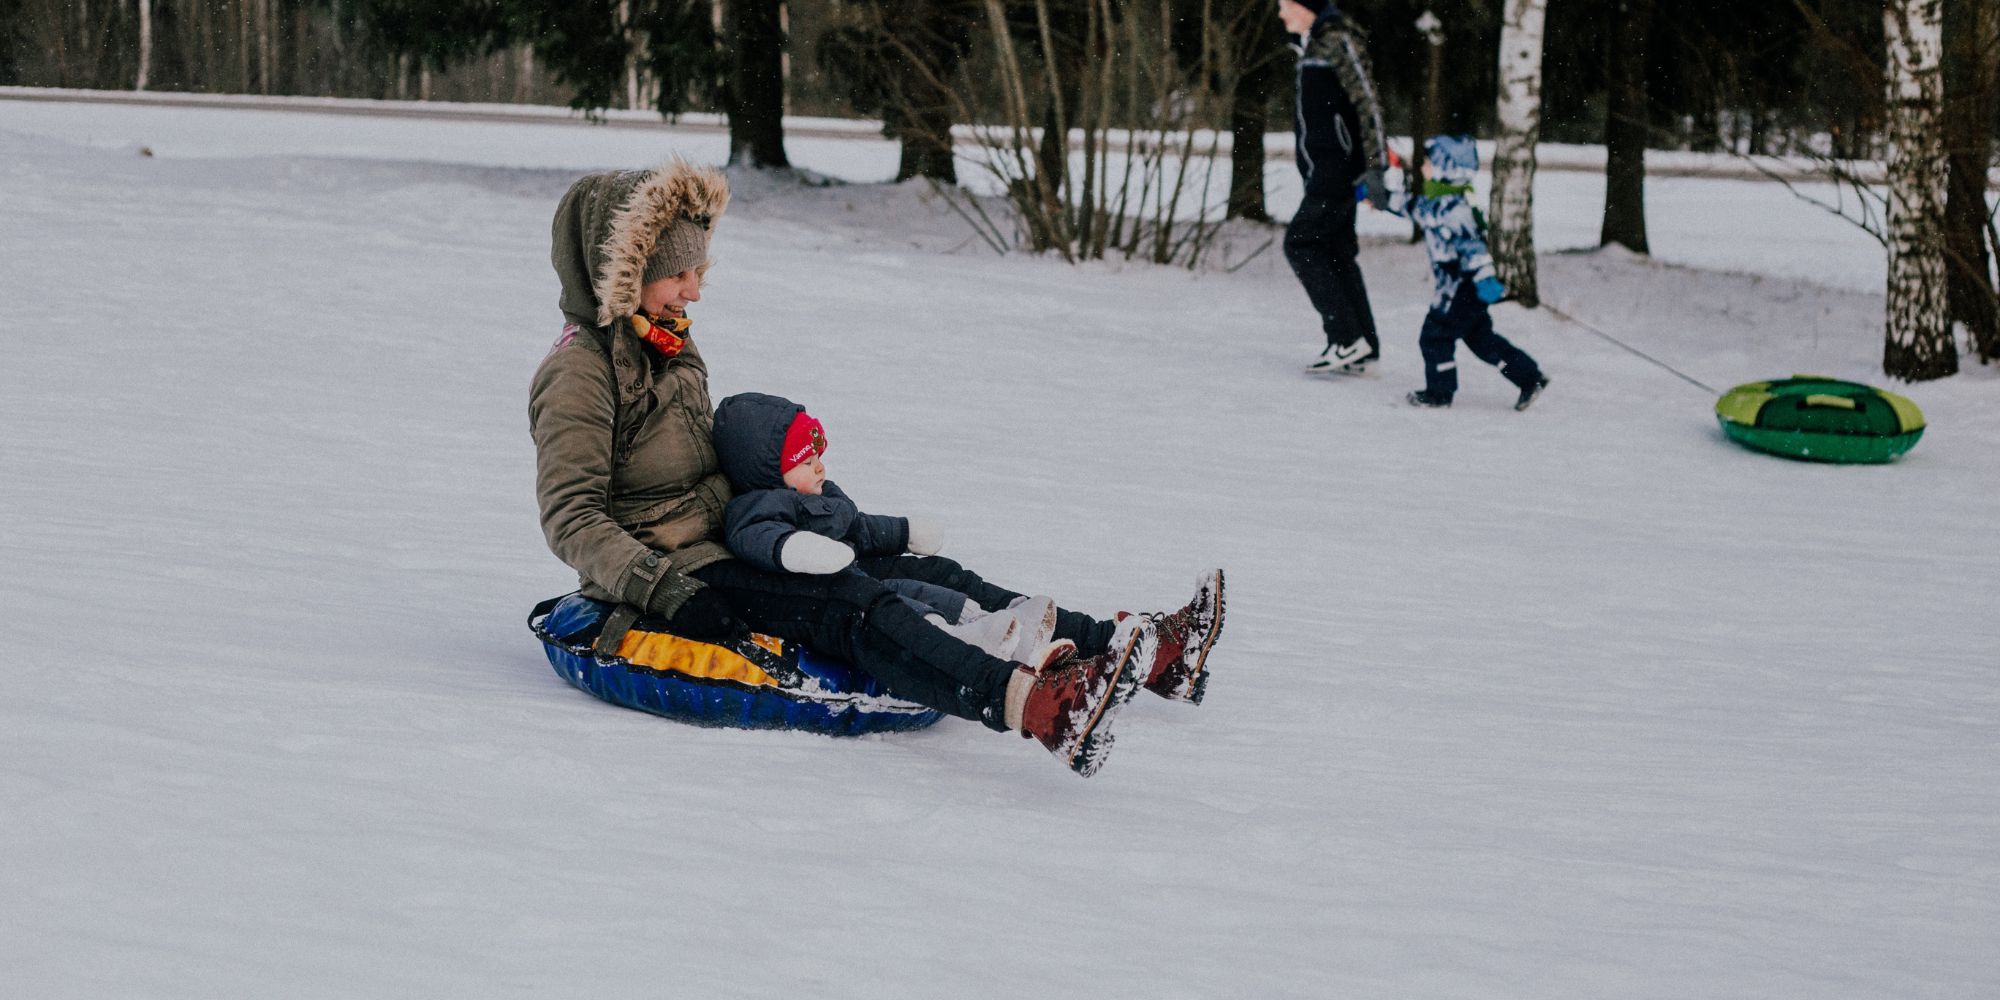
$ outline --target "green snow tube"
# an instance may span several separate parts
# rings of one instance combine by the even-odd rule
[[[1845,464],[1890,462],[1915,446],[1926,425],[1918,406],[1902,396],[1861,384],[1819,376],[1796,375],[1789,379],[1739,385],[1722,396],[1716,405],[1716,415],[1726,436],[1748,448],[1795,459]]]

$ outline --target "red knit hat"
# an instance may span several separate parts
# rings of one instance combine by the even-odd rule
[[[781,451],[779,472],[781,476],[804,462],[813,454],[823,454],[828,445],[821,422],[801,409],[794,417],[785,434]]]

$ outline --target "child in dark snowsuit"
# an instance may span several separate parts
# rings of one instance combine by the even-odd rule
[[[1434,297],[1420,334],[1419,348],[1425,362],[1426,386],[1406,396],[1413,406],[1448,408],[1457,388],[1455,345],[1461,339],[1478,358],[1494,365],[1520,391],[1514,409],[1524,411],[1550,382],[1530,356],[1494,331],[1488,306],[1505,298],[1505,288],[1497,277],[1485,239],[1483,221],[1467,199],[1478,164],[1477,148],[1470,136],[1435,136],[1428,141],[1421,195],[1398,193],[1391,197],[1390,211],[1409,216],[1421,227],[1435,282]]]
[[[863,513],[834,482],[826,479],[822,458],[828,444],[822,425],[797,404],[777,396],[746,392],[724,399],[717,409],[712,437],[720,467],[736,494],[724,510],[725,543],[733,555],[765,571],[822,575],[847,572],[871,575],[909,601],[936,626],[1000,659],[1026,663],[1043,652],[1057,627],[1057,608],[1051,598],[1014,595],[982,583],[989,600],[1005,602],[998,612],[989,612],[969,595],[939,582],[898,575],[904,552],[933,557],[941,547],[940,533],[923,520]]]

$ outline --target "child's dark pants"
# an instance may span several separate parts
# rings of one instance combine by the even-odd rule
[[[1488,305],[1478,297],[1471,281],[1462,280],[1442,312],[1435,307],[1428,312],[1420,334],[1419,347],[1425,363],[1426,389],[1430,394],[1448,397],[1455,394],[1458,384],[1455,356],[1456,343],[1461,340],[1481,360],[1499,367],[1502,375],[1519,388],[1526,388],[1540,377],[1538,366],[1530,356],[1494,331]]]

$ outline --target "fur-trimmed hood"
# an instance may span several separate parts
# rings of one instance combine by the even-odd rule
[[[706,217],[711,233],[730,199],[727,181],[718,169],[696,166],[678,158],[651,170],[606,172],[585,176],[572,185],[557,208],[552,227],[551,261],[562,285],[560,307],[569,321],[602,328],[638,311],[643,272],[660,234],[670,224],[683,217]]]

